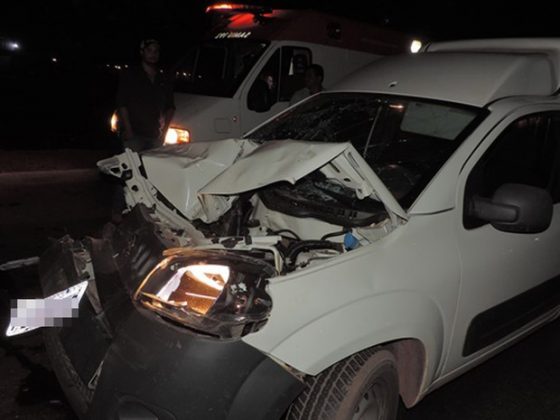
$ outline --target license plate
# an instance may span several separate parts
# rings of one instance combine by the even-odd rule
[[[60,327],[68,325],[71,319],[78,317],[78,312],[79,304],[88,286],[88,281],[84,281],[66,289],[56,293],[43,299],[22,299],[12,300],[11,305],[10,324],[6,331],[6,336],[13,336],[18,335],[43,327]]]

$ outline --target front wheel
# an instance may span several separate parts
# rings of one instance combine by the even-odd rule
[[[307,387],[299,396],[289,409],[287,416],[288,420],[381,420],[394,420],[397,415],[399,394],[398,381],[395,359],[391,352],[382,348],[372,348],[355,354],[337,363],[314,377],[310,377],[307,382]]]

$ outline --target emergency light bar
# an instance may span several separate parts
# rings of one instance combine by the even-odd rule
[[[272,8],[254,5],[249,5],[230,3],[216,3],[218,4],[211,5],[206,8],[206,13],[215,12],[244,12],[259,15],[272,12]]]

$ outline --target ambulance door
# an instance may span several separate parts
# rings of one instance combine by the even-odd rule
[[[244,133],[283,110],[289,105],[290,99],[294,92],[304,87],[304,75],[306,67],[312,63],[312,53],[309,48],[289,45],[278,47],[268,59],[254,79],[246,88],[241,97],[241,128]]]

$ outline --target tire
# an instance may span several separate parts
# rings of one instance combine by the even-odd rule
[[[43,335],[44,344],[52,366],[59,383],[76,415],[81,419],[85,418],[88,408],[93,396],[93,391],[89,390],[79,377],[66,353],[58,336],[58,328],[44,328]]]
[[[310,377],[306,380],[307,386],[290,407],[286,417],[287,420],[353,420],[359,419],[378,420],[394,420],[397,416],[399,397],[398,377],[394,357],[390,351],[380,347],[365,350],[355,354],[337,363],[314,377]]]

